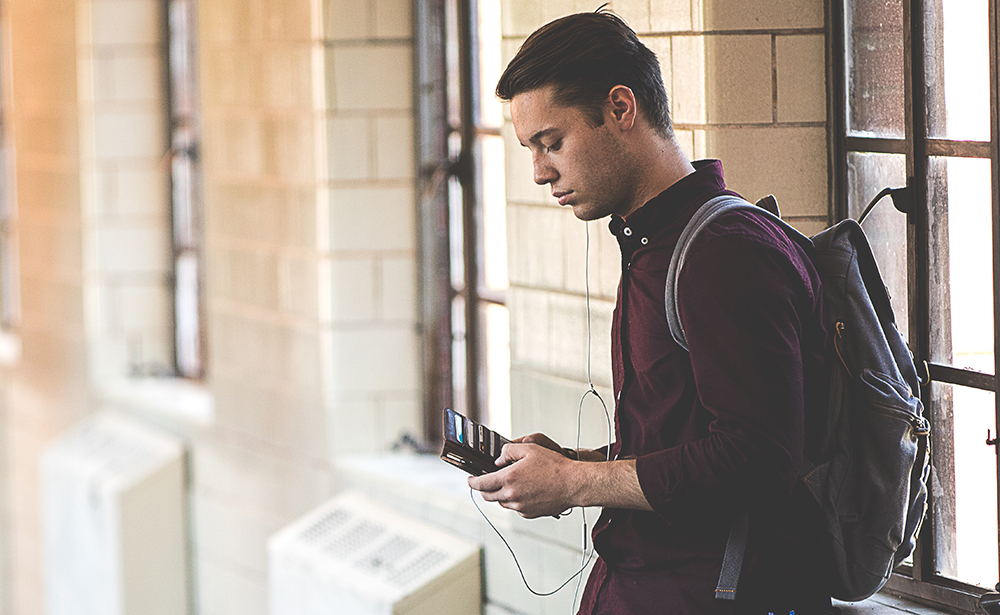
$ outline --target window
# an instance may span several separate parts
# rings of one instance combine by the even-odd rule
[[[194,0],[168,0],[169,45],[169,121],[171,145],[170,156],[173,280],[173,308],[175,372],[178,376],[197,379],[204,375],[201,288],[200,168],[198,161],[198,130],[196,112],[196,78],[194,57],[195,15]]]
[[[998,567],[997,457],[995,447],[986,444],[987,433],[996,435],[998,411],[996,369],[997,289],[994,281],[1000,256],[1000,189],[997,103],[996,0],[838,0],[831,8],[832,95],[834,171],[833,195],[838,217],[856,217],[881,188],[906,186],[912,205],[904,215],[887,203],[876,208],[864,224],[892,297],[898,323],[927,382],[920,392],[931,424],[931,507],[913,557],[896,571],[889,588],[972,612],[976,597],[1000,582]]]
[[[4,84],[0,89],[0,331],[7,332],[16,328],[20,319],[20,306],[18,276],[18,248],[16,239],[17,203],[13,182],[14,177],[13,166],[14,149],[8,141],[5,129],[7,125],[6,70],[9,65],[6,61],[6,47],[0,44],[2,65],[0,69],[0,83]],[[0,356],[7,354],[1,348]]]
[[[502,108],[492,92],[500,73],[500,0],[439,0],[420,4],[416,26],[419,131],[418,136],[421,254],[425,437],[432,444],[440,439],[441,411],[446,406],[488,424],[501,433],[509,433],[509,326],[505,298],[507,286],[503,139],[499,133],[503,123]]]

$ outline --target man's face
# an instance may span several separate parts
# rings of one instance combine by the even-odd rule
[[[627,215],[634,207],[634,193],[621,135],[612,124],[614,117],[606,111],[604,125],[593,127],[579,108],[556,105],[552,100],[552,85],[513,96],[510,107],[515,133],[521,145],[527,147],[532,153],[534,180],[539,185],[549,184],[553,195],[561,205],[571,205],[575,215],[581,220],[595,220],[611,214]]]

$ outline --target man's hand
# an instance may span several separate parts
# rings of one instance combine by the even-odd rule
[[[558,515],[569,508],[577,506],[599,506],[652,511],[640,487],[635,469],[635,460],[607,461],[575,461],[564,456],[560,446],[543,434],[531,434],[506,445],[496,463],[503,468],[492,473],[467,479],[469,486],[481,492],[485,500],[499,503],[503,507],[513,510],[526,518]]]
[[[502,507],[517,511],[522,517],[531,518],[557,515],[571,507],[581,505],[577,502],[581,474],[578,462],[570,460],[561,453],[561,448],[545,436],[541,436],[555,447],[526,441],[540,434],[534,434],[504,446],[500,457],[496,462],[498,466],[507,466],[496,472],[468,479],[469,487],[481,491],[484,500],[499,503]]]

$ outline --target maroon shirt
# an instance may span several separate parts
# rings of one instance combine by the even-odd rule
[[[639,483],[654,512],[605,509],[594,531],[594,543],[600,555],[581,601],[580,614],[705,613],[804,611],[829,603],[820,586],[818,547],[807,528],[812,510],[804,492],[795,487],[807,432],[803,410],[806,403],[824,405],[827,388],[824,373],[827,337],[821,319],[821,280],[803,250],[763,216],[744,211],[724,214],[699,234],[677,283],[680,313],[691,353],[674,343],[665,318],[664,289],[669,260],[683,227],[700,205],[726,191],[719,161],[695,162],[696,172],[680,180],[624,220],[614,216],[610,226],[622,249],[622,271],[612,329],[613,378],[616,403],[614,457],[635,458]],[[713,599],[732,520],[747,510],[751,513],[749,543],[736,603]]]

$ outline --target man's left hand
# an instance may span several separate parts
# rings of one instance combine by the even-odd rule
[[[470,487],[481,492],[484,500],[498,503],[503,507],[518,512],[522,517],[529,518],[557,515],[578,504],[577,499],[584,462],[573,461],[561,454],[537,444],[529,443],[511,443],[504,446],[496,465],[505,467],[493,473],[469,478],[468,483]]]

